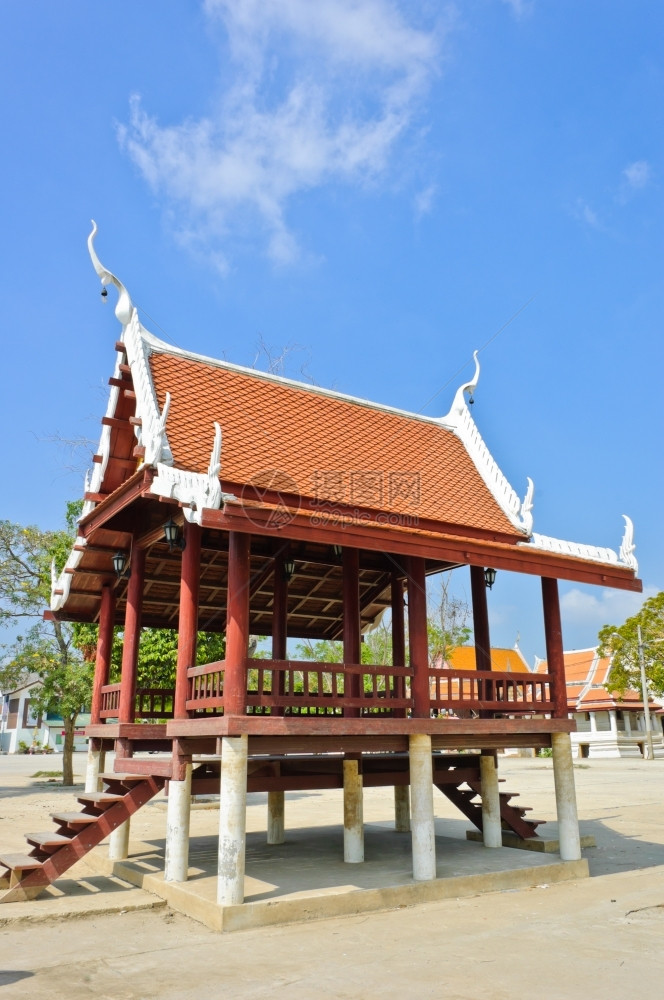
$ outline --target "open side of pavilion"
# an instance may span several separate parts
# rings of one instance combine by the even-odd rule
[[[245,822],[247,790],[268,792],[267,842],[278,845],[284,838],[284,792],[295,789],[344,788],[344,861],[359,865],[364,858],[363,788],[373,782],[394,787],[396,828],[410,831],[414,882],[436,879],[433,788],[438,786],[482,832],[485,847],[500,847],[505,828],[524,840],[536,835],[536,825],[499,790],[495,751],[501,747],[552,747],[561,859],[572,862],[581,858],[571,753],[558,579],[640,591],[630,519],[619,551],[567,542],[533,532],[533,483],[521,500],[500,471],[472,419],[468,403],[480,377],[477,356],[474,377],[458,389],[448,415],[432,419],[204,357],[168,345],[145,330],[123,284],[100,263],[93,246],[94,228],[88,243],[102,286],[115,285],[120,333],[100,443],[86,488],[76,542],[62,572],[53,578],[51,618],[99,624],[86,789],[81,812],[56,815],[57,834],[29,835],[29,854],[0,858],[9,875],[4,901],[35,895],[110,833],[112,858],[126,857],[130,816],[166,786],[168,802],[164,881],[187,881],[191,796],[215,790],[220,794],[217,901],[221,906],[242,906],[245,889]],[[540,578],[547,654],[546,674],[492,669],[487,590],[497,569]],[[426,578],[456,567],[469,567],[476,655],[472,671],[428,663]],[[176,678],[168,688],[140,688],[136,680],[140,635],[142,626],[178,629]],[[288,658],[289,638],[339,639],[343,647],[343,663],[302,662]],[[392,618],[392,663],[362,664],[362,636],[388,610]],[[225,633],[224,660],[198,663],[198,630]],[[249,656],[251,634],[271,636],[270,659]],[[114,627],[123,629],[121,674],[111,677]],[[104,753],[115,750],[114,772],[103,775]]]

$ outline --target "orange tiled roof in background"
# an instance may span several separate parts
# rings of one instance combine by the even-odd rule
[[[609,674],[611,661],[609,657],[597,658],[595,647],[583,650],[577,650],[564,653],[567,699],[571,710],[582,712],[597,709],[619,709],[629,707],[642,707],[642,697],[640,693],[632,690],[627,690],[621,693],[608,691],[604,686]],[[535,673],[546,673],[548,668],[546,659],[537,663]]]
[[[221,482],[238,484],[252,483],[291,492],[331,504],[387,511],[403,517],[426,519],[522,539],[489,491],[457,435],[437,424],[328,394],[197,359],[155,350],[150,354],[150,368],[160,408],[168,391],[172,395],[167,432],[176,467],[198,472],[207,470],[214,420],[220,424],[223,433]]]
[[[497,648],[491,647],[491,669],[496,671],[522,673],[531,671],[520,650],[513,648]],[[448,656],[447,666],[457,670],[476,670],[475,646],[462,646],[457,648]]]

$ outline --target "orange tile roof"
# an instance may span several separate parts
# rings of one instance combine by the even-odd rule
[[[432,520],[471,529],[517,537],[518,533],[489,491],[457,435],[437,424],[319,391],[189,357],[153,350],[150,356],[150,368],[160,408],[168,391],[172,398],[166,431],[176,467],[198,472],[207,470],[215,420],[220,424],[223,433],[221,482],[237,484],[253,483],[264,488],[292,492],[327,503],[387,511],[400,516]]]
[[[531,671],[520,651],[514,649],[491,647],[491,669],[496,671],[522,673]],[[456,670],[476,670],[475,646],[462,646],[457,648],[448,656],[448,666]]]
[[[621,693],[607,691],[605,685],[609,674],[611,662],[609,657],[597,658],[595,648],[564,652],[567,703],[578,711],[585,711],[596,708],[601,709],[642,706],[641,694],[632,690],[627,690]],[[535,672],[545,674],[548,670],[547,660],[538,662]]]

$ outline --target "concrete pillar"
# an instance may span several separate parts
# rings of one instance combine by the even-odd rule
[[[481,793],[482,805],[482,825],[484,846],[490,848],[502,847],[502,833],[498,773],[493,753],[483,753],[480,758]]]
[[[419,881],[434,880],[436,875],[435,835],[433,805],[433,782],[431,737],[424,734],[411,734],[409,738],[410,779],[413,870],[413,878]]]
[[[242,903],[244,898],[246,805],[248,736],[244,734],[239,737],[222,737],[222,745],[218,868],[217,903],[222,906]]]
[[[102,783],[99,778],[100,773],[103,773],[105,757],[105,751],[101,750],[96,750],[89,746],[87,759],[85,785],[85,790],[86,794],[95,793],[102,790]]]
[[[364,861],[363,801],[363,783],[358,760],[343,760],[343,768],[344,794],[343,798],[344,810],[344,862],[349,863],[360,863]]]
[[[128,819],[110,834],[109,843],[109,851],[108,856],[110,861],[118,861],[127,859],[128,855],[130,828],[130,820]]]
[[[617,714],[616,710],[609,710],[610,731],[614,734],[618,733]]]
[[[167,814],[164,881],[185,882],[188,877],[189,843],[191,800],[192,766],[189,762],[185,767],[185,780],[170,781],[168,787]]]
[[[271,845],[276,845],[283,844],[285,837],[284,808],[285,798],[284,791],[270,791],[268,794],[268,812],[267,843]]]
[[[561,860],[566,861],[577,860],[581,858],[580,840],[575,791],[570,734],[565,732],[552,733],[553,765]]]
[[[595,733],[597,732],[597,721],[595,712],[589,712],[590,732]]]
[[[395,830],[399,832],[410,832],[411,828],[410,815],[410,790],[408,785],[396,785],[394,789],[395,813]]]

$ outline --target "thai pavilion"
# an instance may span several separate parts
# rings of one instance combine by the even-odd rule
[[[3,900],[30,898],[109,834],[114,858],[125,856],[130,815],[167,785],[166,881],[187,880],[190,801],[195,792],[220,793],[218,903],[241,904],[244,892],[246,791],[268,792],[268,843],[279,843],[284,837],[284,791],[342,787],[344,859],[356,863],[363,860],[362,793],[368,785],[394,785],[396,827],[411,830],[413,879],[436,878],[433,789],[438,788],[480,828],[486,847],[501,846],[503,828],[523,838],[536,836],[535,826],[499,792],[495,750],[502,747],[552,748],[561,859],[575,861],[580,853],[565,679],[558,579],[640,592],[629,518],[619,552],[533,533],[533,484],[521,501],[497,466],[473,421],[468,404],[480,372],[458,389],[448,415],[433,419],[186,352],[159,340],[145,329],[124,285],[101,264],[94,250],[95,225],[88,246],[101,285],[117,289],[116,316],[121,328],[106,413],[73,549],[53,588],[49,616],[62,621],[99,623],[86,785],[81,812],[56,814],[57,833],[29,835],[30,853],[1,857],[9,879]],[[487,584],[496,569],[540,577],[548,673],[531,674],[491,669]],[[476,658],[474,671],[428,664],[426,577],[455,567],[469,567]],[[167,691],[137,687],[137,660],[141,627],[178,629],[177,675]],[[391,615],[392,666],[361,664],[361,639],[387,609]],[[342,639],[343,663],[300,662],[287,658],[290,638]],[[210,664],[197,663],[197,631],[225,632],[225,659]],[[121,677],[113,684],[110,672],[114,625],[123,631]],[[251,635],[271,636],[270,659],[249,659]],[[101,775],[106,750],[115,750],[114,772]]]

